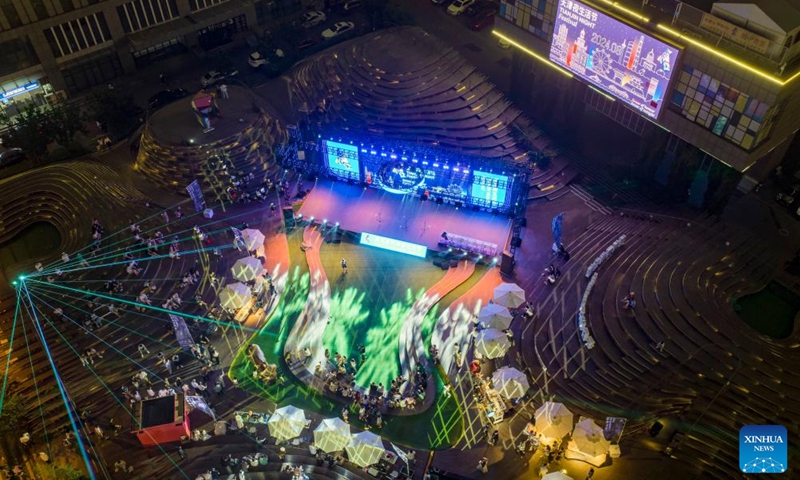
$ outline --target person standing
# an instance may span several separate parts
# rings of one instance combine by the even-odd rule
[[[144,359],[146,355],[150,355],[150,352],[146,347],[144,344],[139,344],[137,348],[139,353],[140,353],[141,358]]]
[[[591,480],[593,477],[594,473],[594,469],[592,468],[590,468],[586,475],[585,479],[587,480]]]
[[[484,458],[480,459],[476,468],[478,470],[482,473],[484,474],[488,473],[488,458],[486,457],[482,457]]]
[[[220,84],[220,91],[223,99],[228,99],[229,97],[228,87],[226,84],[222,84],[221,86]]]
[[[182,446],[179,446],[177,451],[178,455],[180,458],[180,460],[185,460],[186,456]]]
[[[348,272],[348,267],[347,262],[345,258],[342,258],[341,261],[342,275],[346,275]]]

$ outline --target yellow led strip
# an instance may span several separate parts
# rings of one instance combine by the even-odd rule
[[[698,41],[662,24],[658,24],[657,27],[675,37],[680,39],[738,66],[743,69],[772,82],[780,86],[784,86],[796,79],[800,75],[800,71],[785,80],[783,80],[748,64],[742,61],[723,53],[717,49]]]
[[[557,71],[568,77],[573,78],[572,74],[544,57],[543,57],[529,49],[516,42],[494,30],[491,33],[501,39],[507,43],[519,49],[533,57],[543,63]]]
[[[596,88],[591,85],[588,85],[589,88],[594,91],[601,95],[607,99],[612,101],[616,101],[616,99],[610,95]]]

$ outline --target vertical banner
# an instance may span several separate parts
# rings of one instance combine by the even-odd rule
[[[552,224],[551,225],[554,237],[555,247],[558,248],[562,243],[562,225],[564,212],[557,214],[552,220]]]
[[[193,409],[199,410],[213,418],[216,422],[216,416],[202,396],[185,396],[186,405]]]
[[[390,442],[390,444],[392,448],[401,460],[408,465],[408,458],[407,453],[402,450],[398,447],[392,442]]]
[[[231,226],[231,230],[235,238],[233,244],[234,247],[241,251],[246,245],[243,235],[242,231],[239,229]]]
[[[194,207],[196,212],[202,212],[205,208],[206,204],[198,181],[196,180],[189,184],[186,188],[187,192],[194,203]]]
[[[194,344],[194,342],[184,318],[173,314],[169,314],[170,319],[171,319],[178,344],[186,350],[190,349]]]

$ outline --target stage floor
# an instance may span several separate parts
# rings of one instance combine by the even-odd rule
[[[440,205],[430,201],[423,201],[410,195],[400,195],[373,188],[365,188],[339,181],[324,179],[318,181],[305,200],[299,212],[306,219],[313,216],[317,222],[327,219],[329,223],[338,222],[343,230],[355,232],[366,232],[424,245],[433,250],[439,250],[438,242],[442,233],[455,234],[497,244],[499,252],[505,249],[512,223],[510,218],[481,211],[477,212],[467,208],[456,209],[453,205]]]

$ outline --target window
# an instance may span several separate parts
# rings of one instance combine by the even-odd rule
[[[72,94],[80,92],[94,86],[104,84],[122,75],[123,71],[120,61],[116,53],[112,53],[101,57],[94,58],[90,60],[68,68],[62,71],[67,89]]]
[[[552,25],[554,18],[554,12],[550,0],[502,0],[500,4],[499,15],[519,27],[543,39],[547,39],[552,29]]]
[[[0,9],[5,16],[11,28],[16,28],[22,26],[22,22],[12,0],[0,0]]]
[[[46,19],[50,17],[50,16],[44,3],[44,0],[29,0],[30,4],[34,11],[38,20]]]
[[[36,65],[39,61],[32,46],[27,37],[20,39],[15,39],[0,43],[0,77]]]
[[[45,36],[55,57],[58,58],[101,44],[111,39],[110,33],[103,14],[103,12],[91,15],[57,25],[44,31]]]
[[[205,9],[229,1],[227,0],[189,0],[189,3],[191,11],[196,11]]]
[[[678,79],[670,104],[670,109],[681,114],[685,118],[704,127],[716,135],[721,137],[748,151],[753,149],[766,138],[766,133],[760,135],[759,131],[765,122],[769,123],[777,113],[776,109],[743,92],[741,92],[690,66],[684,65]],[[770,116],[766,116],[769,110]]]

